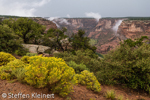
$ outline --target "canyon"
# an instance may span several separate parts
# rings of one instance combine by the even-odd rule
[[[47,27],[46,28],[45,33],[51,28],[57,29],[58,28],[66,27],[67,29],[66,35],[71,36],[72,33],[77,33],[79,29],[85,30],[85,36],[89,37],[93,42],[92,45],[96,46],[97,48],[96,52],[103,54],[105,54],[111,50],[117,47],[121,41],[125,40],[130,38],[130,39],[134,40],[135,38],[139,38],[142,36],[148,36],[150,39],[150,20],[136,20],[125,18],[102,18],[97,21],[96,19],[92,18],[59,18],[51,20],[48,19],[50,18],[43,18],[31,17],[31,19],[32,19],[38,23],[43,25]]]
[[[85,35],[94,41],[95,41],[94,46],[98,47],[96,51],[99,53],[105,54],[109,51],[117,47],[121,41],[125,40],[129,38],[133,40],[136,38],[140,38],[142,36],[146,36],[150,37],[150,20],[130,20],[126,18],[105,18],[99,19],[98,23],[94,18],[63,18],[65,19],[57,20],[59,19],[54,19],[53,22],[57,23],[58,26],[59,24],[59,28],[64,27],[68,28],[67,29],[66,35],[70,35],[73,33],[77,33],[79,29],[85,30]]]

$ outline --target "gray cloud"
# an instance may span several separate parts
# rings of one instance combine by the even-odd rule
[[[50,17],[55,16],[64,17],[68,17],[67,14],[70,14],[72,18],[73,17],[86,17],[85,13],[88,12],[94,12],[98,13],[104,17],[121,17],[134,16],[149,17],[150,15],[149,10],[150,8],[149,3],[150,5],[150,0],[108,0],[0,0],[0,14],[3,15],[10,15],[29,16]]]
[[[86,16],[88,17],[92,17],[96,19],[98,22],[101,17],[102,16],[98,13],[90,12],[89,13],[85,13]]]
[[[0,10],[1,8],[0,13],[2,15],[13,15],[22,16],[26,16],[35,17],[36,15],[34,14],[37,10],[38,7],[42,7],[43,6],[47,3],[51,1],[49,0],[39,0],[41,1],[33,0],[29,2],[28,0],[27,0],[23,2],[18,0],[13,0],[13,2],[8,3],[7,1],[9,0],[0,0]]]
[[[57,17],[51,17],[47,19],[49,19],[49,20],[53,21],[57,22],[56,21],[60,24],[64,24],[63,23],[67,25],[71,24],[65,19]]]

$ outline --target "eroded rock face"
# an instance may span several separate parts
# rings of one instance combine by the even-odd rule
[[[98,22],[93,18],[66,18],[65,21],[66,19],[67,23],[63,23],[58,20],[54,20],[58,25],[59,23],[60,29],[62,27],[66,27],[67,29],[67,30],[66,34],[69,35],[72,33],[77,33],[79,29],[81,29],[85,30],[86,34],[87,37],[88,35],[92,30],[93,32],[93,28],[95,28],[95,26],[96,26]]]
[[[150,21],[132,20],[123,19],[115,18],[110,18],[100,19],[98,23],[95,19],[85,18],[68,18],[66,19],[69,24],[61,23],[59,24],[61,28],[62,27],[66,27],[68,31],[68,32],[65,34],[70,35],[72,32],[77,33],[79,29],[81,29],[85,30],[86,34],[86,36],[97,41],[96,45],[95,45],[97,48],[96,52],[104,54],[111,50],[115,48],[119,45],[119,42],[129,38],[133,39],[138,38],[142,36],[146,36],[150,37]],[[116,31],[114,30],[114,26],[116,25],[119,20],[124,20],[120,25]],[[58,21],[57,23],[59,23]]]
[[[127,38],[129,38],[133,39],[138,38],[144,35],[145,37],[145,35],[149,37],[150,37],[150,21],[146,20],[142,21],[134,20],[130,21],[132,20],[126,20],[128,21],[123,21],[119,27],[118,32],[118,33],[123,35]]]
[[[42,18],[32,18],[33,20],[42,25],[46,26],[45,34],[50,28],[58,29],[57,28],[56,24],[49,20]]]

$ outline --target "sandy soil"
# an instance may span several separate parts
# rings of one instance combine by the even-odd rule
[[[146,93],[139,93],[130,89],[121,87],[122,86],[108,86],[102,85],[101,87],[102,89],[100,93],[95,93],[92,91],[88,89],[87,90],[85,86],[77,85],[79,86],[74,86],[74,92],[69,94],[67,97],[63,98],[61,97],[57,94],[51,95],[52,93],[50,91],[49,93],[47,88],[37,89],[28,85],[20,83],[21,82],[17,82],[11,83],[10,81],[4,80],[0,80],[0,100],[91,100],[89,99],[98,100],[111,100],[106,98],[104,95],[107,90],[115,89],[116,95],[123,95],[124,97],[124,99],[122,100],[126,100],[128,98],[130,100],[150,100],[150,98],[148,94]],[[41,95],[41,94],[43,95],[44,94],[49,96],[49,98],[44,98],[44,96],[38,98],[38,94]],[[2,97],[3,93],[6,93],[7,95],[7,97],[5,98]],[[20,95],[22,92],[22,96]],[[20,93],[19,95],[17,94]],[[8,94],[9,92],[9,96]],[[13,97],[12,95],[13,93]],[[23,95],[24,93],[24,97]],[[51,99],[50,97],[51,96]],[[55,98],[52,98],[53,97]]]

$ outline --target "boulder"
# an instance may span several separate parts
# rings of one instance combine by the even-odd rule
[[[24,48],[30,49],[29,50],[29,52],[32,53],[43,53],[48,49],[50,49],[50,47],[41,45],[27,44],[22,44]]]
[[[54,51],[53,54],[57,53],[61,53],[58,51]]]

